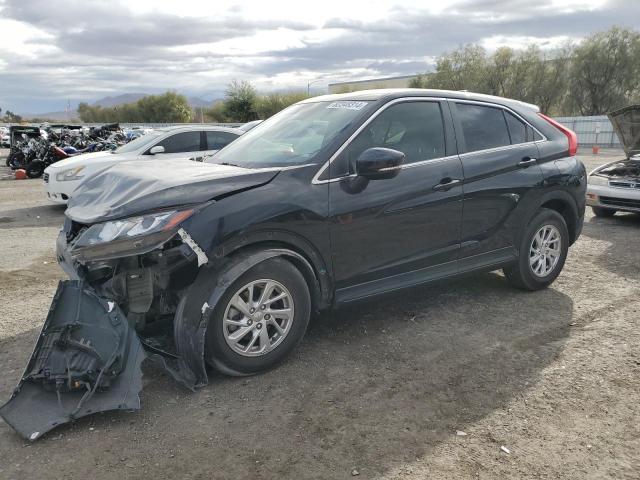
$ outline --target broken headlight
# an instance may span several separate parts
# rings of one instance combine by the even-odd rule
[[[195,212],[192,210],[168,211],[110,221],[93,225],[82,231],[78,238],[73,244],[71,255],[79,260],[97,260],[144,253],[160,246],[172,237],[180,224]]]

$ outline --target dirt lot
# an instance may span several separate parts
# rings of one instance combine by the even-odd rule
[[[412,479],[495,478],[640,478],[640,216],[619,215],[612,219],[595,219],[589,210],[582,237],[571,250],[564,272],[550,290],[527,294],[508,287],[499,273],[484,274],[416,290],[319,317],[312,325],[300,349],[279,369],[248,379],[213,377],[210,385],[194,394],[184,390],[154,365],[146,366],[141,412],[100,414],[56,430],[30,446],[0,420],[0,479],[40,478],[119,479],[125,478],[306,479],[351,478],[356,469],[360,478]],[[0,185],[0,297],[0,399],[6,399],[19,379],[62,273],[54,261],[54,240],[63,217],[63,209],[46,203],[40,181],[1,180]],[[620,152],[581,157],[590,168]],[[1,166],[0,177],[8,172]]]

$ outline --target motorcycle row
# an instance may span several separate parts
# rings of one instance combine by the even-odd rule
[[[97,127],[87,127],[67,125],[63,125],[39,127],[17,126],[11,127],[11,148],[5,164],[13,170],[23,169],[28,177],[35,178],[41,177],[46,167],[60,160],[85,153],[109,150],[113,150],[139,136],[139,132],[126,132],[117,124],[110,124]]]

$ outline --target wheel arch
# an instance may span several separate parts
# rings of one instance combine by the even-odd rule
[[[546,208],[555,211],[561,215],[564,219],[568,229],[570,238],[570,245],[576,241],[579,234],[578,227],[578,221],[579,217],[578,208],[574,199],[569,193],[559,190],[557,191],[549,192],[542,197],[539,203],[538,210],[541,208]]]
[[[293,264],[303,275],[308,284],[312,300],[312,308],[318,310],[325,309],[331,305],[333,297],[333,288],[329,266],[318,249],[305,238],[295,233],[279,230],[267,230],[254,232],[236,237],[215,248],[211,256],[214,265],[223,262],[240,254],[251,254],[266,250],[273,251]]]

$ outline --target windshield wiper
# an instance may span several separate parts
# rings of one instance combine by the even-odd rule
[[[220,164],[218,165],[231,166],[241,168],[246,168],[239,165],[227,162],[222,162],[217,164]]]

